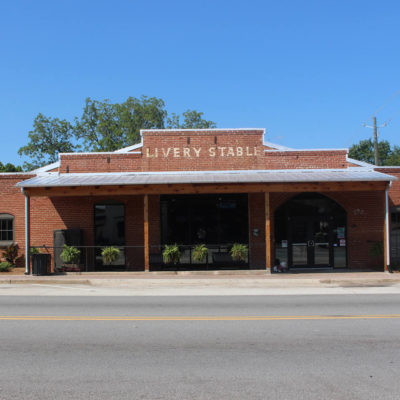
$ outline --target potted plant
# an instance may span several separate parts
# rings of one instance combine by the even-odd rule
[[[29,251],[29,255],[31,262],[32,260],[33,255],[37,254],[41,253],[40,252],[39,248],[35,247],[30,247]]]
[[[64,244],[63,249],[63,250],[60,255],[60,258],[68,265],[62,269],[66,271],[78,272],[80,270],[79,265],[80,258],[81,252],[80,250],[73,246],[69,246]]]
[[[117,247],[111,246],[103,248],[101,253],[103,260],[103,265],[109,265],[116,261],[120,256],[120,251]]]
[[[195,261],[200,262],[204,262],[208,254],[208,248],[203,244],[199,244],[195,246],[192,253],[192,259]]]
[[[248,250],[247,245],[244,244],[234,243],[230,251],[231,256],[233,260],[233,261],[240,262],[240,261],[245,262],[247,258],[248,252]]]
[[[179,263],[181,257],[181,253],[179,249],[179,247],[176,243],[172,245],[165,245],[164,249],[162,254],[164,263],[167,264],[175,264],[175,265]]]

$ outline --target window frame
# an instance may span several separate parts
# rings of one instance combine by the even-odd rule
[[[15,216],[11,214],[7,213],[0,213],[0,243],[0,247],[4,247],[8,246],[13,243],[15,243]],[[3,230],[1,224],[2,226],[1,221],[3,221],[4,220],[11,220],[12,225],[12,229],[11,230],[12,236],[11,240],[7,239],[8,240],[3,240],[1,239]],[[10,232],[10,229],[6,229],[3,231],[7,232]]]

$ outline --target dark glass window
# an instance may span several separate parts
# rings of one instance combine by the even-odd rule
[[[237,242],[246,244],[248,241],[248,202],[246,194],[227,194],[223,195],[185,195],[173,196],[169,195],[161,196],[161,220],[162,242],[164,244],[176,243],[189,245],[198,243],[211,244],[229,244]]]
[[[120,204],[97,204],[95,207],[94,219],[95,217],[95,242],[97,246],[125,246],[125,212],[124,205]]]
[[[396,207],[391,210],[390,238],[391,260],[391,265],[396,265],[400,264],[400,207]]]
[[[6,214],[0,214],[0,242],[12,242],[14,239],[14,218],[12,215]]]

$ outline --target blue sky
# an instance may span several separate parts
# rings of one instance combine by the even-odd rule
[[[181,1],[123,0],[105,1],[39,1],[0,1],[0,161],[21,164],[23,160],[17,154],[18,148],[25,144],[35,116],[40,112],[49,116],[70,119],[80,114],[86,97],[100,100],[123,101],[129,96],[138,97],[143,94],[163,98],[168,111],[179,113],[191,108],[202,111],[221,128],[262,127],[267,128],[267,140],[293,147],[304,148],[346,147],[371,135],[371,129],[359,128],[375,111],[400,89],[400,1],[332,1],[328,0],[310,1],[239,1],[233,0]],[[380,138],[400,146],[400,94],[378,111],[378,125],[394,116],[386,128],[382,129]]]

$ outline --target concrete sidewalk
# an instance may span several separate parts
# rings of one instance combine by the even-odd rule
[[[0,275],[0,285],[32,285],[36,284],[59,285],[88,285],[96,287],[123,288],[149,289],[164,288],[200,288],[280,288],[311,287],[323,288],[342,287],[400,287],[400,273],[391,274],[384,272],[357,272],[335,273],[307,273],[285,274],[271,274],[266,271],[206,271],[184,272],[157,272],[143,273],[139,272],[89,273],[44,276],[6,275]]]

